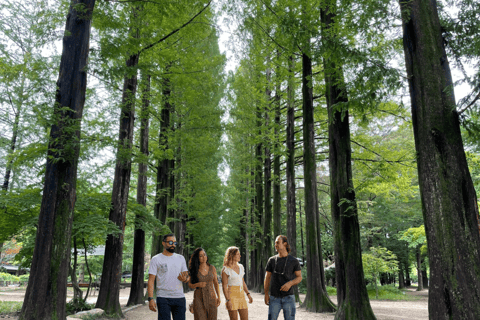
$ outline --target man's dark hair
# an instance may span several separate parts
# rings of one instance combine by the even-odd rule
[[[287,253],[290,253],[291,252],[291,248],[288,242],[287,237],[283,235],[279,235],[278,237],[283,240],[281,241],[284,243],[286,243],[285,247],[286,246]]]
[[[166,242],[166,239],[169,237],[174,237],[176,236],[172,233],[170,233],[168,234],[163,236],[163,238],[162,242]]]

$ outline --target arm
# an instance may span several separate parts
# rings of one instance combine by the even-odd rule
[[[148,297],[153,297],[154,282],[157,275],[149,274],[148,284],[147,289],[148,293]],[[149,309],[152,311],[156,312],[156,304],[155,299],[149,301]]]
[[[214,276],[215,274],[213,282],[214,286],[217,296],[217,307],[219,306],[221,302],[220,295],[219,285],[218,282],[216,268],[213,266],[212,265]]]
[[[284,284],[280,289],[280,291],[287,291],[294,285],[295,285],[299,284],[302,280],[302,277],[300,269],[299,271],[295,271],[295,274],[296,278]]]
[[[264,282],[264,289],[265,295],[264,300],[265,298],[265,304],[268,305],[269,305],[269,290],[271,277],[272,273],[268,271],[266,271]]]
[[[226,273],[222,270],[222,287],[225,298],[227,300],[230,300],[230,298],[228,290],[228,277]],[[227,301],[226,304],[228,310],[230,310],[232,306],[231,302],[229,301]]]
[[[202,288],[206,286],[206,282],[198,282],[194,284],[191,283],[191,277],[189,277],[188,286],[192,289],[198,288]]]
[[[253,302],[253,298],[252,298],[250,293],[248,289],[244,279],[243,280],[243,285],[244,291],[247,295],[249,299],[249,303],[252,303]]]
[[[182,282],[187,283],[189,281],[190,277],[188,274],[188,271],[184,271],[180,273],[177,278],[179,280]]]

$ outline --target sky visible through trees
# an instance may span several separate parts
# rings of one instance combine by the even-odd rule
[[[188,258],[195,248],[202,246],[218,269],[227,246],[239,246],[249,288],[262,293],[265,262],[274,253],[273,240],[277,234],[289,235],[294,254],[304,262],[304,280],[296,290],[296,300],[310,312],[336,312],[336,319],[374,319],[367,292],[381,285],[409,286],[418,281],[418,289],[429,288],[430,319],[480,319],[480,272],[471,265],[480,265],[480,219],[477,200],[480,187],[480,10],[476,1],[305,0],[299,1],[234,0],[196,1],[93,1],[5,0],[0,3],[0,197],[0,263],[21,265],[39,276],[30,277],[21,319],[65,318],[66,283],[72,281],[78,301],[87,299],[78,287],[78,281],[91,282],[102,278],[97,306],[120,317],[119,278],[122,272],[134,272],[129,304],[142,302],[145,259],[162,251],[161,236],[174,231],[179,242],[177,252]],[[107,245],[106,255],[93,257],[71,254]],[[336,286],[338,306],[332,303],[327,294],[327,286]],[[305,301],[299,301],[298,291],[306,293]]]

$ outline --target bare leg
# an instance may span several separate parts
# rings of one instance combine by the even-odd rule
[[[236,320],[238,319],[237,310],[228,310],[229,315],[230,319],[231,320]]]
[[[242,309],[238,310],[238,311],[240,315],[240,319],[243,320],[248,320],[248,309]]]

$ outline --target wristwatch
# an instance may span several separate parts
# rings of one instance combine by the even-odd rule
[[[153,300],[155,299],[152,297],[148,297],[147,299],[149,303],[152,299]]]

